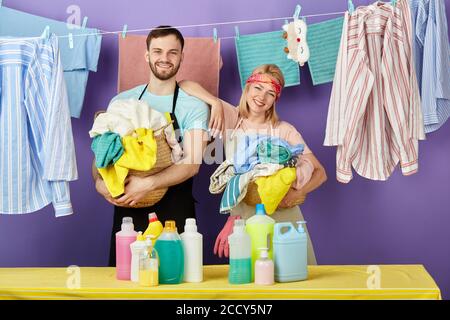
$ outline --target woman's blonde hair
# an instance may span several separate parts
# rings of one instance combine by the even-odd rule
[[[281,86],[282,89],[285,84],[284,76],[283,76],[282,72],[278,66],[274,64],[265,64],[258,67],[253,70],[252,74],[266,74],[274,78]],[[240,100],[238,108],[239,108],[239,115],[244,118],[248,118],[249,112],[249,108],[247,102],[247,95],[249,90],[250,84],[246,84],[243,90]],[[274,125],[279,122],[279,118],[275,109],[275,101],[273,105],[269,110],[266,111],[265,119],[270,121]]]

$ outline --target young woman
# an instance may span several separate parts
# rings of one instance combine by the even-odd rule
[[[303,144],[305,146],[300,163],[308,162],[312,169],[311,179],[298,190],[291,188],[280,204],[279,208],[270,216],[278,222],[289,221],[293,223],[304,220],[298,204],[303,204],[307,194],[318,188],[327,178],[323,167],[308,147],[301,135],[292,125],[284,121],[280,121],[276,112],[276,105],[285,82],[281,71],[276,65],[268,64],[257,67],[247,81],[237,108],[211,95],[197,83],[188,81],[182,81],[179,86],[186,92],[203,100],[219,111],[223,107],[224,121],[224,128],[223,137],[226,159],[233,159],[236,147],[244,135],[255,134],[276,136],[287,141],[291,145]],[[228,256],[228,236],[232,231],[234,221],[238,216],[245,220],[254,215],[255,209],[241,201],[232,211],[224,227],[217,237],[214,249],[215,254]],[[313,248],[309,239],[308,246],[308,264],[317,264]]]

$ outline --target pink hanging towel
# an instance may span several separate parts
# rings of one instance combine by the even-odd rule
[[[184,59],[178,72],[177,81],[188,80],[196,81],[212,94],[218,97],[219,85],[219,73],[222,66],[222,60],[220,54],[220,42],[219,38],[215,43],[213,38],[185,38],[184,55]],[[149,67],[144,58],[146,50],[146,35],[128,35],[124,38],[119,33],[119,52],[118,93],[148,82],[149,72]]]

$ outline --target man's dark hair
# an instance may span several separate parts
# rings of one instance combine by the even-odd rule
[[[151,40],[154,38],[164,37],[166,36],[173,35],[180,41],[181,45],[181,49],[183,50],[184,46],[184,39],[180,31],[170,26],[158,26],[149,33],[146,40],[147,48],[147,50],[150,46]]]

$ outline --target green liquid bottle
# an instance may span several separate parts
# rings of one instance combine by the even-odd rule
[[[175,221],[169,220],[165,222],[165,226],[155,245],[155,248],[158,254],[159,260],[159,284],[179,284],[183,282],[184,266],[184,253],[182,243],[176,227]]]
[[[250,237],[245,230],[245,220],[237,219],[234,224],[233,233],[228,238],[230,250],[230,262],[228,278],[230,284],[243,284],[252,282],[251,276],[252,274],[251,253],[251,241]]]

